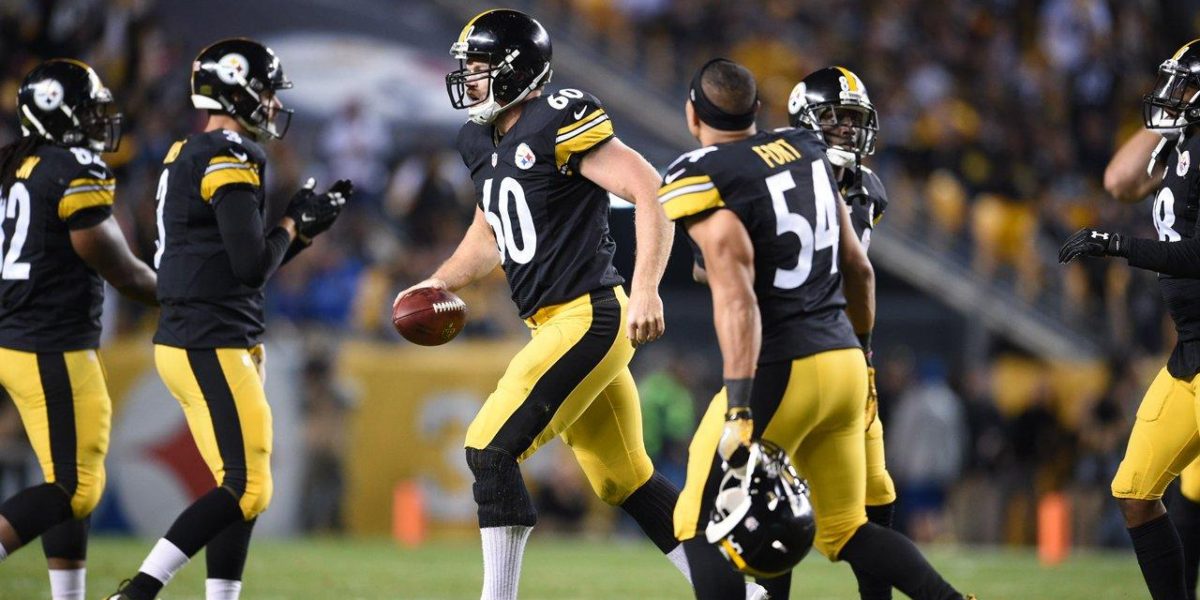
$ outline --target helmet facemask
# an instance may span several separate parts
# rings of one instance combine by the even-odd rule
[[[120,147],[122,115],[111,110],[113,106],[111,100],[88,105],[83,108],[76,117],[80,125],[81,136],[86,142],[86,146],[94,151],[103,153],[114,152]]]
[[[265,82],[256,77],[248,79],[240,72],[215,62],[202,63],[198,68],[215,73],[223,80],[232,80],[232,84],[237,86],[229,98],[219,93],[213,102],[207,97],[193,95],[193,102],[197,107],[223,111],[234,117],[240,124],[257,137],[280,139],[284,137],[289,129],[294,110],[284,108],[276,93],[280,90],[291,89],[293,85],[276,65],[274,69],[275,76]]]
[[[820,133],[829,146],[828,156],[832,164],[838,167],[855,167],[862,156],[868,156],[874,153],[876,136],[878,131],[878,118],[876,110],[869,102],[850,101],[839,104],[831,103],[804,106],[801,121]]]
[[[1175,137],[1184,128],[1200,121],[1200,106],[1197,102],[1200,97],[1200,76],[1182,67],[1177,60],[1170,59],[1160,65],[1157,82],[1152,92],[1143,98],[1143,116],[1145,127],[1168,137]]]
[[[469,51],[469,42],[463,41],[452,44],[451,55],[459,61],[460,68],[446,75],[446,87],[452,106],[456,109],[469,109],[469,120],[478,124],[490,124],[500,113],[524,100],[529,93],[549,82],[551,73],[549,62],[545,63],[543,70],[528,82],[522,82],[520,74],[513,68],[513,63],[520,55],[520,51],[515,49],[509,52],[502,59],[496,59],[493,53]],[[472,99],[468,93],[468,84],[487,79],[487,95],[478,99]],[[468,62],[484,64],[485,68],[472,70]]]

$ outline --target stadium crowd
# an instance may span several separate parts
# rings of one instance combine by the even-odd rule
[[[1085,399],[1056,394],[1049,367],[1037,371],[1035,391],[1013,408],[994,401],[998,365],[946,365],[924,355],[881,356],[880,388],[893,464],[910,530],[920,539],[954,536],[971,541],[1029,543],[1036,499],[1053,490],[1075,490],[1082,517],[1113,524],[1079,533],[1082,542],[1122,544],[1125,539],[1112,505],[1103,501],[1140,394],[1172,341],[1152,276],[1111,260],[1059,268],[1053,250],[1078,226],[1093,223],[1153,238],[1148,209],[1117,206],[1100,186],[1105,165],[1119,142],[1140,126],[1140,98],[1152,85],[1155,65],[1200,27],[1200,10],[1183,2],[1105,2],[1100,0],[874,1],[573,0],[529,2],[529,10],[567,23],[649,88],[673,99],[702,58],[725,54],[751,68],[760,79],[764,126],[784,124],[787,93],[801,76],[828,63],[843,64],[862,75],[882,116],[879,152],[871,159],[892,197],[883,227],[910,231],[996,285],[1013,286],[1026,300],[1082,327],[1103,324],[1112,359],[1103,391]],[[392,294],[431,271],[455,246],[471,216],[472,189],[447,136],[442,140],[415,139],[351,102],[322,124],[301,118],[289,143],[271,144],[270,199],[285,202],[297,182],[314,171],[326,180],[353,177],[361,192],[336,228],[274,278],[267,294],[273,332],[291,324],[308,334],[398,339],[387,318]],[[39,59],[75,56],[94,66],[112,89],[126,119],[121,149],[106,159],[119,178],[117,212],[140,257],[153,256],[155,240],[154,186],[168,145],[197,127],[184,76],[191,51],[159,26],[154,0],[0,2],[0,99],[0,145],[19,135],[13,102],[20,79]],[[680,468],[698,404],[709,399],[711,377],[697,376],[668,357],[635,362],[648,406],[647,430],[668,473]],[[463,293],[472,310],[467,336],[521,336],[502,275]],[[314,477],[337,481],[339,424],[352,405],[314,396],[307,408],[320,465]],[[153,317],[131,303],[112,301],[108,329],[118,335],[145,335]],[[961,518],[959,507],[994,502],[995,523]],[[313,360],[309,374],[318,390],[333,376],[327,363]],[[572,500],[548,487],[540,496],[577,516]],[[3,423],[14,414],[7,402],[0,410],[0,437],[21,435]],[[684,353],[686,340],[668,337],[660,354]],[[311,501],[332,515],[337,498]],[[11,464],[9,448],[0,440],[0,465]],[[915,460],[928,454],[949,457],[943,462]],[[335,530],[336,519],[311,526]]]

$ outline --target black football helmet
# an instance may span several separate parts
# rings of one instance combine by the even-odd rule
[[[1143,97],[1143,114],[1145,127],[1169,137],[1174,137],[1184,128],[1200,122],[1200,38],[1184,45],[1174,55],[1159,66],[1157,82],[1152,92]]]
[[[874,154],[876,137],[879,128],[877,112],[870,100],[865,85],[855,73],[843,67],[836,66],[821,69],[808,75],[793,88],[788,101],[789,123],[794,127],[808,128],[821,133],[830,147],[828,154],[830,160],[835,166],[846,167],[855,165],[859,157]],[[836,132],[841,126],[849,126],[851,132],[849,138],[835,139]]]
[[[446,86],[452,105],[457,109],[468,108],[471,121],[481,124],[489,123],[504,110],[522,101],[532,91],[548,83],[551,78],[552,47],[549,35],[539,22],[525,13],[509,9],[496,9],[481,13],[468,22],[451,48],[450,54],[459,61],[460,68],[446,75]],[[484,79],[489,81],[488,96],[477,99],[470,98],[467,93],[467,83]],[[472,71],[467,68],[467,60],[477,60],[488,65],[485,69]]]
[[[283,138],[288,129],[294,112],[276,103],[278,90],[289,89],[294,85],[286,77],[280,60],[270,48],[250,39],[236,38],[219,41],[202,50],[193,63],[191,79],[192,103],[195,108],[222,112],[230,115],[257,137]]]
[[[748,461],[743,474],[734,469],[727,470],[719,489],[706,531],[706,541],[715,545],[737,570],[758,577],[774,577],[789,571],[805,557],[811,548],[815,535],[815,523],[806,485],[797,473],[785,451],[768,441],[759,441],[752,444]]]
[[[36,67],[27,75],[18,91],[18,111],[23,134],[40,136],[53,143],[71,147],[85,147],[97,152],[113,152],[119,147],[121,115],[111,111],[113,104],[112,93],[102,83],[96,72],[85,63],[71,59],[53,59]]]

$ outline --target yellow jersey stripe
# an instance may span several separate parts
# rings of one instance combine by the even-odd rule
[[[852,71],[840,66],[836,67],[844,75],[847,80],[850,92],[856,92],[860,91],[860,87],[858,78]]]
[[[669,220],[676,220],[708,211],[709,210],[724,207],[725,204],[718,190],[714,186],[704,190],[678,195],[663,203],[663,208]]]
[[[224,168],[206,174],[201,181],[201,198],[208,203],[221,187],[232,184],[247,184],[258,188],[261,184],[259,175],[254,169],[230,168]]]
[[[65,221],[74,214],[84,209],[102,206],[110,206],[114,203],[115,197],[113,188],[97,188],[90,191],[72,193],[64,196],[60,201],[58,207],[58,215],[60,219]]]
[[[597,108],[597,109],[582,119],[570,125],[561,128],[557,130],[557,136],[560,137],[585,125],[605,114],[604,109]]]
[[[31,156],[26,158],[16,172],[16,178],[26,180],[30,178],[34,169],[40,161],[40,157],[35,156]]]
[[[612,137],[614,132],[611,120],[606,119],[576,133],[573,133],[570,139],[556,144],[555,149],[556,166],[561,168],[569,159],[571,155],[585,152],[600,143]]]
[[[713,183],[709,175],[699,175],[695,176],[682,178],[662,186],[658,192],[660,198],[681,188],[693,185],[700,184]]]
[[[64,195],[71,193],[71,188],[93,186],[115,186],[115,178],[102,179],[92,178],[80,178],[69,181],[68,188]]]
[[[223,156],[215,156],[209,161],[209,165],[226,164],[249,164],[244,160],[240,160],[236,158]]]
[[[186,140],[174,142],[167,154],[162,164],[171,164],[176,160],[186,142]]]

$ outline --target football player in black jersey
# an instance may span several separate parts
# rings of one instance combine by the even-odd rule
[[[31,70],[19,89],[17,105],[24,136],[0,150],[0,384],[14,401],[42,469],[45,483],[25,489],[0,504],[0,561],[40,535],[49,565],[53,598],[83,599],[88,517],[101,498],[105,481],[104,461],[110,435],[111,405],[97,351],[101,330],[103,278],[127,296],[154,305],[155,274],[132,254],[113,215],[115,179],[99,155],[118,146],[120,115],[111,114],[112,96],[93,70],[80,61],[61,59],[48,61]]]
[[[465,456],[472,473],[484,551],[484,599],[515,599],[524,545],[537,517],[517,465],[556,436],[570,446],[596,494],[607,503],[623,507],[686,575],[682,552],[672,534],[671,515],[679,491],[655,470],[643,446],[639,400],[628,366],[636,345],[655,341],[664,332],[663,307],[657,291],[674,234],[655,198],[658,174],[642,157],[615,137],[611,119],[595,96],[571,88],[549,93],[543,89],[551,76],[551,43],[548,33],[536,20],[518,11],[502,9],[483,12],[466,24],[450,51],[462,68],[447,75],[447,87],[454,107],[469,109],[469,119],[458,135],[457,146],[475,184],[478,201],[474,221],[454,254],[429,278],[400,293],[396,301],[415,288],[430,287],[458,290],[502,265],[521,316],[531,329],[532,340],[518,353],[468,429]],[[636,204],[637,255],[629,298],[622,290],[623,279],[613,266],[614,243],[608,229],[609,191]]]
[[[847,204],[852,225],[865,253],[869,248],[872,231],[882,218],[887,206],[886,191],[878,176],[862,162],[864,158],[873,154],[879,126],[878,116],[864,83],[855,73],[843,67],[835,66],[821,69],[810,74],[794,87],[788,100],[789,122],[791,126],[819,131],[829,147],[827,152],[842,198]],[[866,445],[867,471],[866,509],[869,521],[884,527],[891,528],[896,496],[894,483],[886,468],[882,423],[879,419],[871,343],[873,322],[864,323],[865,330],[856,329],[856,334],[867,358],[868,386]],[[886,600],[892,597],[890,585],[856,568],[861,598],[865,600]],[[777,591],[768,585],[773,600],[786,600],[785,587]]]
[[[676,534],[685,547],[698,599],[737,598],[744,582],[729,563],[754,576],[773,576],[755,566],[789,556],[799,558],[792,540],[764,539],[753,549],[732,542],[708,523],[727,472],[745,469],[751,442],[760,439],[782,448],[809,482],[817,527],[814,546],[833,561],[842,559],[918,599],[962,599],[904,536],[868,521],[865,510],[865,408],[867,397],[866,363],[854,331],[873,321],[873,271],[851,225],[846,205],[839,201],[824,143],[813,130],[791,128],[759,133],[753,123],[759,106],[754,78],[746,68],[722,58],[701,66],[692,82],[685,115],[691,131],[704,147],[681,156],[668,169],[658,196],[669,218],[680,222],[702,253],[713,300],[715,326],[724,362],[725,385],[709,406],[689,450],[688,480],[675,510]],[[745,526],[755,530],[772,526],[757,522]]]
[[[180,403],[200,454],[214,475],[214,487],[184,510],[146,558],[137,575],[110,598],[151,599],[202,548],[206,548],[207,600],[233,600],[239,597],[243,569],[255,519],[268,506],[272,492],[270,458],[272,443],[271,412],[263,390],[263,285],[274,271],[332,225],[352,189],[348,181],[337,181],[326,194],[314,194],[312,179],[291,199],[284,217],[270,229],[264,228],[266,156],[258,140],[283,138],[290,122],[290,111],[284,110],[276,92],[292,87],[277,56],[269,48],[246,38],[219,41],[201,51],[193,63],[191,79],[193,105],[209,114],[204,131],[175,143],[167,153],[157,192],[158,240],[154,263],[158,270],[157,296],[162,306],[154,341],[156,366],[167,387]]]
[[[1139,407],[1124,458],[1112,482],[1112,493],[1122,510],[1148,590],[1154,600],[1189,598],[1181,540],[1161,500],[1166,486],[1200,455],[1196,403],[1198,394],[1196,374],[1200,371],[1200,248],[1197,219],[1200,214],[1200,162],[1200,125],[1200,39],[1185,45],[1159,66],[1157,85],[1143,100],[1144,124],[1151,133],[1138,135],[1119,155],[1120,163],[1106,178],[1106,183],[1127,197],[1149,189],[1149,182],[1119,176],[1119,170],[1139,147],[1149,147],[1155,133],[1161,138],[1152,154],[1148,175],[1159,183],[1152,209],[1158,240],[1132,238],[1124,234],[1085,227],[1068,239],[1058,254],[1060,262],[1066,263],[1080,256],[1124,256],[1131,266],[1158,272],[1162,294],[1176,328],[1177,342],[1167,363],[1149,387]]]

